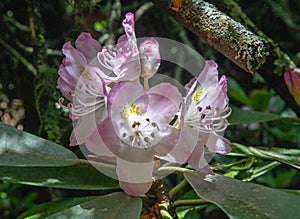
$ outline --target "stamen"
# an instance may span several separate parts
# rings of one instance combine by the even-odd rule
[[[69,109],[69,107],[68,107],[63,104],[64,100],[64,99],[62,96],[60,99],[59,97],[58,104],[64,109],[70,110]]]
[[[131,141],[131,143],[134,139],[134,136],[130,135],[132,136],[129,136],[129,141]]]
[[[154,122],[152,122],[151,125],[156,128],[157,126],[158,125]]]

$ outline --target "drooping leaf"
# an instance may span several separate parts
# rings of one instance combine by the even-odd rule
[[[249,147],[250,151],[256,154],[258,154],[269,157],[271,159],[279,161],[279,162],[287,164],[292,166],[298,169],[300,169],[300,150],[298,149],[290,149],[271,147],[273,148],[259,147]]]
[[[141,199],[128,196],[123,193],[119,192],[97,197],[92,197],[76,198],[58,201],[56,202],[46,203],[29,210],[20,216],[18,219],[28,218],[31,216],[37,219],[46,217],[49,219],[59,218],[86,219],[116,219],[114,218],[123,219],[138,219],[140,216],[142,205]]]
[[[299,218],[300,212],[299,204],[300,200],[300,197],[263,186],[255,184],[243,182],[235,179],[225,177],[220,175],[216,175],[207,177],[203,174],[193,171],[188,171],[184,173],[184,175],[190,184],[197,193],[199,197],[215,204],[221,208],[230,218],[240,218],[247,219],[260,218],[280,219],[284,218],[295,219]]]
[[[29,167],[38,166],[65,166],[73,164],[76,162],[77,157],[74,153],[67,149],[62,146],[58,145],[54,143],[33,135],[16,129],[12,127],[0,122],[0,166],[25,166]]]
[[[267,122],[277,120],[281,118],[281,117],[275,114],[269,113],[259,112],[248,110],[243,110],[233,107],[232,110],[232,112],[228,120],[231,125],[237,125],[254,123]]]
[[[72,165],[68,166],[54,167],[44,167],[10,166],[0,166],[0,179],[11,182],[37,186],[42,186],[59,188],[74,189],[98,190],[119,188],[118,181],[107,176],[102,173],[93,166],[98,165],[103,165],[99,168],[111,168],[109,167],[105,167],[104,164],[99,163],[92,165],[90,161],[82,160],[78,159],[76,163]]]
[[[73,198],[69,198],[61,200],[50,202],[43,203],[39,205],[33,207],[28,210],[19,216],[18,219],[29,218],[37,218],[35,219],[42,218],[46,218],[46,217],[56,213],[67,209],[85,202],[95,199],[97,197],[91,196],[87,196],[89,197]]]

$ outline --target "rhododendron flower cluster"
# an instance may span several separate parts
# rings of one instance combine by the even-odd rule
[[[154,159],[158,158],[175,163],[183,164],[188,163],[197,170],[207,173],[213,174],[205,158],[205,147],[208,151],[224,154],[230,152],[230,142],[222,136],[228,124],[226,119],[232,110],[228,107],[227,82],[224,75],[219,81],[218,76],[217,64],[213,61],[206,61],[205,66],[199,76],[186,85],[186,96],[179,92],[178,88],[169,83],[160,83],[149,88],[149,79],[154,76],[160,65],[159,43],[153,38],[148,39],[138,45],[134,28],[134,17],[133,13],[127,13],[123,23],[125,34],[118,39],[116,46],[112,49],[103,47],[87,33],[83,33],[77,38],[74,48],[69,41],[63,45],[63,52],[65,56],[59,69],[58,87],[69,102],[68,106],[70,117],[74,122],[74,127],[70,140],[70,145],[77,145],[84,144],[89,151],[104,160],[113,161],[116,165],[116,171],[121,188],[129,195],[137,196],[147,192],[152,184],[152,177],[156,169]],[[60,101],[62,106],[64,101],[62,97]]]

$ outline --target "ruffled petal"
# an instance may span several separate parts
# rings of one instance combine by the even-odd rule
[[[76,84],[80,76],[81,75],[77,72],[68,72],[64,63],[65,63],[65,59],[63,59],[62,63],[59,68],[58,73],[61,78],[67,83],[68,83],[70,89],[74,91]]]
[[[73,98],[72,94],[74,91],[68,82],[63,79],[62,77],[59,77],[57,81],[58,87],[63,95],[64,96],[69,100],[72,101]]]
[[[221,154],[226,154],[230,152],[231,150],[231,146],[230,148],[231,143],[229,140],[219,135],[214,132],[212,132],[207,136],[206,145],[209,150],[209,151],[214,152]]]
[[[134,19],[134,14],[130,12],[125,15],[125,19],[123,20],[122,24],[124,28],[126,36],[127,36],[127,40],[135,40],[136,38],[135,34]]]
[[[71,73],[75,72],[80,74],[81,67],[86,67],[88,63],[87,62],[85,56],[78,50],[74,48],[70,42],[66,42],[63,46],[63,48],[62,50],[65,56],[65,65],[68,72]]]
[[[99,70],[98,74],[106,81],[109,83],[111,82],[128,81],[132,81],[137,79],[140,75],[141,70],[138,50],[135,41],[126,41],[119,44],[117,44],[115,48],[110,50],[103,48],[102,52],[98,53],[97,58],[99,62],[98,67],[99,65]]]
[[[218,66],[216,62],[212,60],[207,60],[205,63],[204,69],[201,72],[198,78],[197,79],[198,83],[206,90],[209,90],[217,85],[219,81],[218,76]]]
[[[156,115],[156,114],[164,116],[164,117],[168,123],[173,119],[175,115],[178,111],[182,100],[182,96],[178,89],[174,86],[168,83],[161,83],[151,88],[150,89],[147,93],[149,94],[149,107],[146,111],[150,114]]]
[[[83,53],[87,60],[87,63],[89,63],[95,58],[96,58],[98,52],[100,52],[102,48],[99,42],[92,38],[91,34],[86,32],[82,32],[78,37],[75,42],[75,45],[78,50]]]

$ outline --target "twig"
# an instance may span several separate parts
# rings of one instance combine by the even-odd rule
[[[37,74],[37,69],[23,56],[17,51],[4,41],[1,38],[0,40],[0,45],[4,47],[6,49],[24,65],[25,65],[28,71],[32,72],[35,77]]]
[[[266,35],[259,36],[250,31],[244,26],[219,10],[213,5],[201,0],[182,0],[180,5],[174,9],[172,0],[154,0],[156,6],[170,14],[173,18],[207,42],[210,45],[220,52],[245,71],[251,73],[259,72],[268,84],[285,100],[298,116],[300,116],[300,108],[295,101],[293,97],[289,92],[282,76],[287,69],[295,66],[288,56],[284,53],[269,40],[263,36]],[[250,22],[248,25],[255,28],[254,24]],[[243,18],[245,21],[245,14]]]

